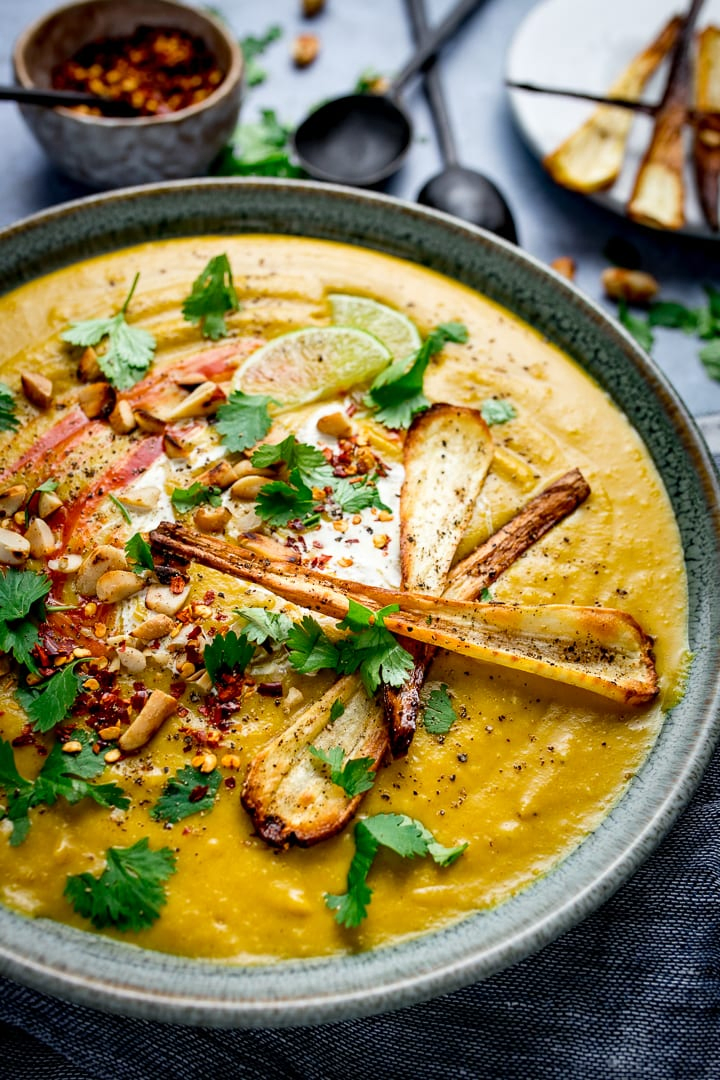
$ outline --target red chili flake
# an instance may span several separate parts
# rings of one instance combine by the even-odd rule
[[[189,640],[195,640],[202,633],[201,628],[198,624],[189,631],[187,636]]]
[[[149,696],[149,691],[143,686],[141,690],[136,690],[131,697],[130,703],[133,709],[137,711],[141,710]]]
[[[174,681],[170,684],[169,691],[170,695],[177,699],[181,698],[185,691],[186,686],[184,681],[180,680],[181,681]]]
[[[196,785],[189,794],[188,799],[189,803],[194,803],[198,802],[206,796],[208,791],[208,785]]]
[[[203,597],[202,603],[209,606],[213,604],[215,600],[216,596],[215,591],[208,589],[205,593]]]
[[[34,746],[40,755],[45,756],[48,752],[46,748],[38,739],[36,734],[29,724],[25,724],[21,734],[13,739],[11,745],[15,747]]]
[[[180,575],[174,575],[170,582],[170,589],[173,594],[178,595],[184,591],[185,585],[185,581]]]
[[[267,682],[257,684],[257,691],[261,696],[276,697],[281,697],[283,693],[283,688],[282,683],[278,682]]]
[[[236,779],[231,776],[224,778],[224,784],[227,788],[231,790],[235,789],[236,785]]]
[[[181,719],[188,715],[189,711],[185,706],[179,706],[177,710],[177,714]]]

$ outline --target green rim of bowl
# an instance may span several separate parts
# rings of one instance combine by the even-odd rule
[[[89,1006],[162,1021],[219,1026],[281,1026],[318,1023],[395,1009],[483,979],[535,952],[593,911],[626,880],[662,839],[695,790],[720,735],[720,490],[712,459],[691,417],[663,375],[627,334],[572,285],[517,248],[453,218],[386,196],[307,182],[254,180],[188,181],[140,187],[70,203],[24,220],[0,233],[0,292],[88,256],[151,240],[193,235],[258,232],[308,236],[365,246],[427,266],[482,292],[523,318],[582,365],[625,412],[645,442],[664,481],[681,529],[690,590],[690,644],[695,656],[686,696],[668,715],[652,751],[623,796],[594,833],[546,875],[498,907],[404,942],[356,955],[248,967],[189,960],[145,950],[42,919],[32,920],[0,907],[0,972],[18,981]]]

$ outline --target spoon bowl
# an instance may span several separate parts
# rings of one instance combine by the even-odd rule
[[[441,172],[426,183],[416,198],[420,204],[448,213],[487,230],[513,243],[517,243],[517,233],[512,214],[504,197],[492,181],[481,174],[458,164],[448,164]]]
[[[295,132],[294,141],[295,151],[302,167],[316,179],[367,187],[378,184],[398,170],[411,144],[412,134],[411,122],[403,107],[388,97],[368,94],[352,94],[327,102],[308,116]]]

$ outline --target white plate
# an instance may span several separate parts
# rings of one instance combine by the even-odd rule
[[[636,54],[646,48],[671,17],[688,9],[686,0],[543,0],[530,11],[515,34],[507,57],[506,79],[605,95],[610,85]],[[515,119],[533,151],[542,159],[584,122],[596,106],[570,99],[510,89],[509,94]],[[637,116],[631,130],[622,173],[611,190],[587,197],[623,216],[640,163],[651,137],[653,121],[649,117]],[[697,197],[691,165],[690,134],[687,130],[685,227],[680,232],[719,239],[705,223]],[[659,101],[670,64],[666,59],[650,81],[643,97],[648,101]],[[720,24],[720,0],[706,0],[697,24],[698,30],[710,23]]]

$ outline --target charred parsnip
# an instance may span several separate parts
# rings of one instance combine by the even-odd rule
[[[604,104],[594,112],[588,120],[553,152],[544,159],[544,165],[555,180],[563,186],[583,192],[592,192],[608,188],[615,182],[622,168],[626,143],[634,118],[632,112]],[[682,25],[682,18],[674,18],[666,25],[653,43],[645,50],[636,56],[610,88],[607,96],[632,100],[639,97],[650,78],[676,41]]]
[[[625,705],[642,705],[652,700],[659,692],[650,639],[632,617],[615,609],[564,605],[531,606],[453,601],[417,593],[396,592],[340,579],[311,570],[249,557],[232,544],[165,522],[149,535],[157,553],[195,561],[260,585],[291,602],[340,620],[346,616],[350,597],[374,610],[396,604],[399,610],[385,616],[384,624],[389,631],[473,658],[579,687]]]
[[[413,420],[404,445],[404,476],[400,504],[401,587],[406,590],[442,595],[456,549],[468,524],[491,463],[493,452],[492,436],[479,411],[445,404],[436,404]],[[420,692],[432,651],[431,646],[402,638],[401,643],[413,657],[415,664],[408,680],[402,688],[383,687],[383,700],[393,756],[398,757],[406,753],[414,734],[420,703]]]
[[[687,120],[691,86],[690,49],[694,24],[704,0],[693,0],[675,47],[672,64],[661,103],[656,116],[652,139],[641,164],[627,209],[628,216],[644,224],[670,229],[679,229],[685,223],[684,200],[684,127]]]
[[[695,173],[699,198],[704,216],[712,229],[718,231],[718,205],[720,170],[720,118],[706,116],[699,119],[696,127],[693,151]],[[696,91],[696,106],[700,112],[720,112],[720,28],[712,26],[706,28],[699,34],[697,60]]]
[[[369,757],[374,760],[373,770],[377,770],[387,753],[388,737],[381,709],[376,700],[368,698],[359,679],[354,676],[346,676],[332,686],[321,699],[304,710],[293,724],[268,743],[252,761],[242,791],[242,803],[252,820],[260,837],[272,846],[285,847],[291,844],[310,846],[338,833],[354,815],[363,795],[348,796],[308,752],[312,746],[325,751],[340,746],[348,759]],[[337,702],[343,708],[341,714],[330,723],[331,709]]]
[[[527,550],[551,529],[576,509],[590,495],[590,488],[579,470],[575,469],[565,474],[531,500],[510,521],[452,569],[443,596],[448,599],[471,601],[476,599]],[[432,646],[404,639],[403,644],[411,653],[415,662],[412,673],[404,686],[398,688],[383,686],[383,701],[392,741],[393,752],[397,757],[406,751],[415,728],[420,705],[420,692],[436,650]],[[403,745],[403,737],[409,733],[408,741]]]

